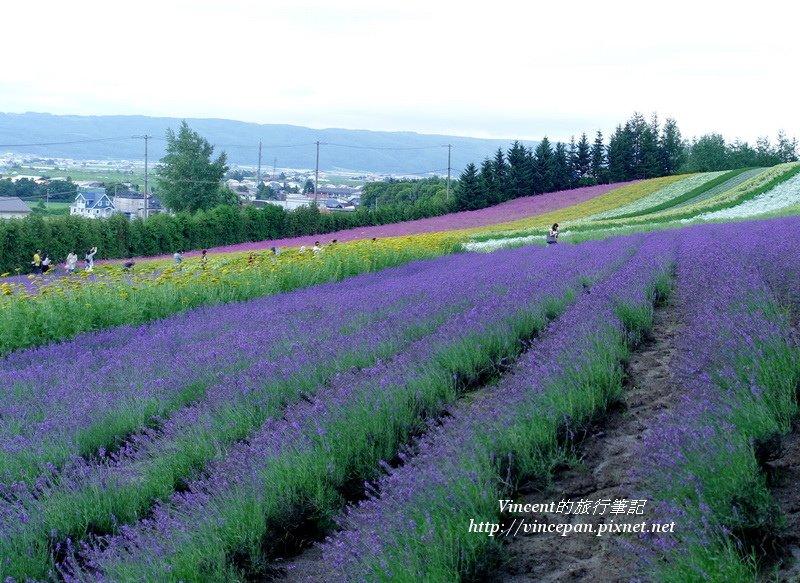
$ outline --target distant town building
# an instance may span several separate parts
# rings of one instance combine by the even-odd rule
[[[31,213],[31,209],[18,197],[0,197],[0,219],[19,218],[23,218],[27,216]]]
[[[354,187],[347,187],[319,186],[317,193],[332,198],[338,198],[349,199],[350,197],[360,195],[361,189]]]
[[[333,198],[329,198],[325,200],[324,206],[327,210],[334,211],[352,211],[356,210],[354,205],[350,202],[346,200],[342,199]]]
[[[305,206],[309,206],[314,203],[313,194],[310,199],[308,196],[300,194],[287,194],[284,200],[257,200],[253,201],[253,205],[257,207],[262,207],[267,204],[281,207],[287,210],[293,210]]]
[[[104,191],[93,190],[78,193],[75,200],[70,206],[70,214],[90,218],[108,218],[115,212],[115,208],[114,204]]]
[[[130,220],[139,217],[144,218],[144,195],[136,192],[126,191],[115,195],[113,201],[116,212],[123,214]],[[147,198],[147,212],[148,216],[161,213],[164,209],[160,201],[151,195]]]

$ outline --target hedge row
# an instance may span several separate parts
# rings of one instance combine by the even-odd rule
[[[376,211],[364,209],[349,213],[321,213],[315,206],[288,211],[272,204],[263,208],[222,206],[193,214],[155,215],[146,220],[138,219],[129,221],[120,214],[107,219],[90,219],[73,216],[46,217],[30,216],[24,219],[0,221],[0,272],[30,272],[32,255],[37,248],[48,254],[56,262],[63,262],[69,252],[75,251],[81,259],[87,250],[96,245],[99,250],[96,259],[156,255],[174,252],[179,249],[189,250],[279,238],[326,233],[355,227],[386,224],[441,214],[442,210],[434,205],[416,205],[407,208],[387,207]]]

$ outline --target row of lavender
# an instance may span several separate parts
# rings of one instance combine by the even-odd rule
[[[83,336],[68,342],[14,353],[3,360],[0,382],[0,480],[7,483],[19,480],[32,481],[51,465],[59,467],[72,456],[93,454],[102,448],[109,449],[120,439],[155,417],[166,417],[190,402],[206,398],[209,387],[227,375],[240,374],[259,362],[284,363],[267,378],[276,378],[342,360],[347,346],[359,351],[391,341],[384,320],[392,317],[399,327],[405,320],[417,325],[453,304],[450,297],[442,293],[444,282],[436,277],[436,261],[391,270],[396,285],[387,295],[387,276],[364,275],[338,285],[328,285],[240,304],[198,310],[165,321],[138,327],[124,327]],[[429,295],[434,298],[427,312],[413,321],[405,309]],[[354,311],[351,302],[364,307]]]
[[[323,544],[322,571],[309,576],[310,580],[385,581],[405,580],[456,581],[481,570],[483,558],[497,539],[469,532],[470,521],[497,523],[498,501],[514,491],[517,480],[546,475],[562,454],[558,437],[565,423],[578,426],[617,397],[622,386],[622,365],[630,345],[652,324],[652,307],[657,295],[667,292],[674,254],[672,236],[650,236],[639,253],[623,269],[582,297],[540,337],[520,361],[513,374],[488,391],[477,403],[454,410],[450,420],[423,437],[416,456],[378,481],[370,499],[350,509],[340,520],[344,529]]]
[[[285,424],[278,434],[287,437],[296,433],[297,426],[278,421],[284,406],[284,420],[297,408],[295,425],[305,418],[309,404],[291,405],[304,395],[312,403],[327,402],[310,398],[316,393],[331,394],[359,383],[368,389],[383,367],[348,373],[330,389],[320,385],[335,375],[304,375],[289,383],[297,369],[296,357],[280,359],[257,359],[248,369],[216,378],[196,404],[180,409],[156,431],[143,432],[131,438],[119,452],[98,460],[71,459],[62,470],[40,478],[32,485],[17,483],[5,488],[0,509],[0,572],[5,577],[45,577],[69,537],[83,537],[89,532],[118,532],[145,512],[155,498],[166,498],[172,490],[215,457],[222,458],[208,469],[212,477],[216,466],[248,451],[261,433],[269,434],[277,422]],[[455,256],[378,275],[368,276],[327,288],[360,297],[373,297],[373,306],[383,306],[383,319],[378,308],[335,325],[313,310],[304,313],[293,329],[308,325],[318,337],[335,339],[331,349],[319,344],[313,351],[322,362],[342,353],[335,345],[349,343],[348,355],[363,355],[345,362],[367,367],[379,357],[395,357],[391,370],[401,378],[414,378],[407,372],[437,354],[438,380],[452,381],[454,372],[465,374],[509,356],[518,341],[542,323],[537,316],[586,278],[592,278],[625,255],[637,242],[631,241],[555,250],[547,254],[518,251],[496,256]],[[463,337],[491,329],[498,326],[499,344],[491,350],[478,350],[474,359],[453,347],[470,345]],[[229,445],[264,424],[256,435],[227,451]],[[438,402],[435,398],[433,404],[421,402],[415,405],[418,417]],[[204,311],[204,321],[233,306]],[[347,479],[350,466],[335,467],[341,481]],[[258,306],[250,311],[250,318],[258,318]],[[303,472],[286,471],[299,480]],[[392,350],[377,351],[380,345],[391,346]],[[333,326],[334,333],[324,334],[326,326]],[[280,307],[280,297],[269,307]],[[406,270],[412,272],[407,278],[399,277]],[[292,496],[283,501],[291,506]],[[386,308],[401,305],[403,310]],[[389,303],[381,297],[395,298]]]
[[[381,460],[391,459],[411,436],[425,428],[425,418],[437,418],[458,395],[463,384],[479,379],[517,351],[519,340],[544,325],[548,312],[552,315],[563,307],[564,281],[575,281],[577,274],[601,274],[627,258],[639,242],[635,239],[587,247],[540,251],[535,270],[525,269],[514,254],[495,256],[492,281],[472,310],[459,315],[391,361],[374,368],[344,376],[331,386],[319,390],[315,399],[285,409],[282,419],[269,421],[246,442],[241,443],[168,502],[155,507],[152,518],[121,530],[121,536],[100,540],[81,549],[61,566],[65,579],[111,578],[115,580],[220,580],[244,575],[260,576],[274,548],[270,546],[297,517],[312,517],[320,529],[341,505],[348,489],[374,477]],[[530,250],[520,250],[521,256],[530,257]]]
[[[282,421],[266,424],[249,442],[238,448],[167,504],[157,506],[152,518],[122,531],[123,535],[98,541],[75,551],[61,567],[66,580],[108,579],[119,580],[220,580],[262,575],[270,555],[270,543],[293,516],[329,517],[342,503],[342,495],[353,482],[374,477],[378,466],[389,467],[383,460],[392,459],[413,433],[425,430],[433,436],[441,434],[435,423],[422,424],[425,417],[437,417],[458,395],[457,377],[472,376],[508,352],[508,342],[519,336],[520,317],[544,308],[530,296],[553,296],[553,274],[571,270],[561,250],[551,250],[553,261],[530,289],[519,289],[521,272],[506,294],[447,324],[436,334],[417,343],[408,353],[358,379],[349,378],[317,394],[319,398],[287,410]],[[621,310],[630,318],[647,318],[653,283],[666,272],[670,255],[659,250],[663,245],[652,237],[634,259],[627,261],[609,281],[602,280],[578,299],[579,310],[570,309],[524,359],[541,364],[538,376],[555,365],[569,381],[591,391],[599,379],[603,388],[620,385],[620,363],[628,338],[615,316],[617,304],[636,303],[636,309]],[[435,472],[456,465],[443,487],[448,495],[458,490],[459,459],[481,446],[476,423],[496,425],[485,406],[492,403],[496,409],[523,411],[511,397],[530,394],[524,381],[513,391],[482,400],[473,417],[452,434],[459,446],[425,470]],[[415,536],[407,521],[437,505],[425,492],[403,489],[398,496],[410,503],[409,512],[388,538]],[[639,238],[606,243],[603,248],[579,247],[594,257],[594,271],[604,270]],[[541,418],[559,420],[562,403],[555,399],[546,403]],[[415,481],[426,477],[412,462],[397,471]],[[371,523],[363,535],[372,542],[381,523]],[[340,562],[330,580],[349,580]],[[548,396],[562,391],[552,374],[543,378],[553,381]],[[524,436],[513,430],[505,436],[512,442]],[[504,255],[495,256],[498,267],[508,260]],[[513,400],[505,404],[497,399],[502,396]],[[557,366],[550,358],[561,353]]]
[[[683,393],[675,408],[657,419],[643,443],[638,479],[645,489],[643,495],[659,502],[661,518],[681,526],[674,534],[649,537],[632,547],[639,555],[643,573],[660,581],[756,581],[762,552],[781,529],[781,512],[771,498],[763,462],[775,453],[798,411],[797,394],[800,383],[800,347],[791,329],[791,319],[800,313],[800,242],[796,235],[800,226],[796,219],[784,219],[747,226],[724,226],[686,231],[677,272],[677,294],[684,328],[680,336],[676,376]]]

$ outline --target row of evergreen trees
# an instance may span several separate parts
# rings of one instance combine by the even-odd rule
[[[546,136],[533,150],[515,141],[505,154],[500,148],[492,158],[485,159],[478,168],[474,163],[468,164],[461,176],[455,191],[455,206],[457,210],[474,210],[519,197],[602,183],[622,182],[688,172],[711,171],[755,166],[764,167],[797,160],[797,139],[790,140],[780,131],[774,148],[768,138],[759,138],[754,148],[739,140],[727,145],[720,134],[713,134],[689,141],[683,139],[676,120],[668,118],[662,126],[655,113],[648,122],[640,113],[635,113],[630,119],[616,127],[606,143],[600,130],[591,144],[585,132],[576,143],[574,137],[568,145],[558,141],[553,145]]]
[[[577,142],[573,138],[568,145],[557,141],[554,146],[546,136],[534,149],[527,148],[516,140],[506,154],[499,148],[494,157],[485,159],[478,170],[474,163],[469,164],[461,175],[455,197],[457,210],[474,210],[519,197],[602,183],[617,182],[661,176],[674,173],[684,164],[686,153],[677,122],[668,118],[662,128],[655,114],[649,124],[640,113],[635,113],[625,124],[618,126],[606,145],[601,131],[597,132],[594,141],[590,143],[586,133],[582,134]]]

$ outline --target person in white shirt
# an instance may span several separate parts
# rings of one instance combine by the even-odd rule
[[[73,273],[75,272],[78,260],[77,253],[76,255],[74,251],[69,253],[66,259],[65,266],[67,273]]]
[[[97,248],[96,246],[87,251],[85,258],[85,267],[86,271],[92,271],[93,269],[94,257],[97,252]]]

